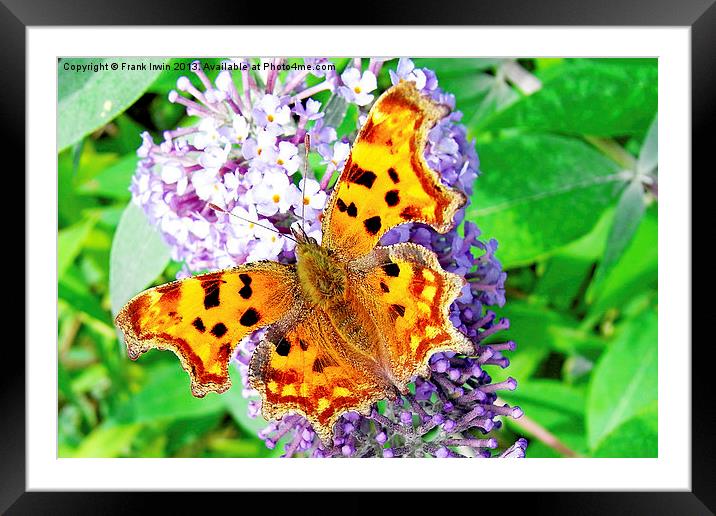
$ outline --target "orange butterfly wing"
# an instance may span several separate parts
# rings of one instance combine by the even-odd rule
[[[222,392],[229,388],[231,383],[228,373],[228,363],[237,344],[245,336],[256,329],[271,324],[285,315],[295,305],[298,286],[295,267],[272,262],[258,262],[231,269],[201,275],[173,282],[144,291],[128,302],[117,315],[116,322],[124,333],[128,354],[133,359],[152,348],[171,350],[176,354],[191,378],[191,388],[194,395],[200,397],[211,391]]]
[[[303,320],[285,332],[269,333],[252,355],[249,371],[250,384],[261,394],[263,417],[268,420],[281,418],[287,412],[298,412],[308,419],[314,429],[324,443],[331,443],[334,423],[347,411],[356,411],[367,414],[373,403],[390,395],[395,390],[388,382],[373,372],[375,362],[352,351],[352,346],[341,337],[323,311],[316,309],[309,312]]]
[[[460,294],[464,281],[461,277],[443,270],[434,253],[419,245],[411,243],[404,243],[386,247],[378,247],[371,257],[378,266],[371,269],[357,287],[359,295],[383,337],[387,356],[395,385],[404,393],[409,381],[416,375],[429,376],[429,359],[432,354],[441,351],[454,351],[460,353],[474,353],[474,346],[464,335],[457,330],[449,319],[449,307]]]
[[[402,81],[385,92],[374,105],[352,148],[351,153],[327,206],[323,222],[323,245],[348,259],[364,255],[373,249],[382,235],[392,227],[407,222],[425,222],[443,234],[452,228],[454,214],[466,201],[464,194],[441,183],[438,174],[430,169],[423,156],[429,129],[446,113],[440,105],[421,95],[411,81]]]

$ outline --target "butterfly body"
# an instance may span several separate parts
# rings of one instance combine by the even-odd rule
[[[347,274],[345,264],[332,255],[330,251],[315,243],[299,241],[296,247],[298,279],[306,299],[310,302],[324,309],[329,309],[331,305],[345,301]]]
[[[191,378],[192,392],[197,396],[229,389],[228,361],[238,342],[258,328],[269,328],[250,358],[249,382],[262,398],[262,413],[266,419],[276,419],[291,411],[305,416],[323,441],[330,444],[334,423],[348,410],[368,414],[376,401],[407,391],[409,382],[417,376],[428,376],[430,355],[440,351],[474,352],[473,344],[449,321],[449,308],[464,286],[464,279],[443,269],[434,253],[412,242],[379,247],[379,238],[392,227],[407,222],[423,222],[443,234],[452,228],[454,214],[465,202],[464,194],[443,184],[423,158],[428,130],[446,113],[443,107],[419,94],[412,83],[403,81],[386,91],[373,106],[324,211],[322,244],[295,230],[297,263],[258,262],[182,280],[141,292],[122,309],[115,320],[124,333],[129,356],[134,359],[150,348],[168,349],[177,354]]]

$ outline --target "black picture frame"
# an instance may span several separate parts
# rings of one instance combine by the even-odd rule
[[[349,17],[341,17],[342,22],[354,25],[381,24],[442,25],[659,26],[691,27],[692,141],[692,168],[712,169],[711,140],[706,129],[714,118],[716,97],[716,9],[713,0],[603,0],[587,4],[564,0],[541,1],[509,0],[487,4],[464,0],[438,6],[425,2],[411,3],[409,8],[398,4],[367,1]],[[31,26],[98,25],[207,25],[278,21],[264,4],[214,1],[211,9],[197,9],[196,4],[181,0],[107,2],[103,0],[50,1],[0,0],[0,29],[3,83],[2,108],[5,130],[5,144],[21,160],[15,170],[24,169],[25,101],[26,29]],[[716,509],[716,467],[714,437],[714,406],[708,382],[710,363],[702,353],[710,343],[708,339],[692,339],[692,427],[691,442],[692,490],[688,492],[669,492],[503,493],[497,496],[479,496],[481,513],[489,509],[512,512],[523,502],[529,503],[531,512],[558,514],[713,514]],[[220,495],[208,492],[198,497],[184,493],[132,493],[26,492],[25,403],[25,354],[23,349],[6,339],[2,361],[19,365],[13,371],[6,367],[0,376],[3,424],[0,434],[0,511],[10,514],[71,514],[128,512],[148,509],[146,497],[152,497],[165,512],[188,512],[192,501],[216,503],[216,498],[236,504],[245,494]],[[336,23],[327,17],[337,9],[312,3],[286,10],[286,21],[301,18],[300,13],[310,11],[305,20],[311,24]],[[365,507],[365,495],[347,492],[340,502],[342,509]],[[686,339],[690,338],[691,321],[679,321]],[[293,494],[290,503],[303,504],[307,497]],[[26,205],[31,209],[31,192],[25,192]],[[690,271],[674,271],[688,276],[683,279],[691,283]],[[404,497],[406,505],[417,497]],[[691,218],[698,221],[695,209]]]

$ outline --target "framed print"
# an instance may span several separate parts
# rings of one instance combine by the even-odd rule
[[[691,159],[704,155],[701,130],[712,110],[712,6],[692,4],[670,21],[668,7],[633,3],[618,16],[602,5],[579,19],[563,5],[549,14],[526,7],[515,18],[497,10],[442,11],[430,26],[411,13],[412,26],[345,26],[186,26],[213,22],[204,11],[189,19],[174,5],[171,18],[151,11],[139,21],[125,6],[104,10],[5,8],[7,72],[24,79],[25,93],[8,88],[8,116],[25,127],[27,230],[25,385],[9,376],[6,426],[2,508],[18,514],[60,507],[67,512],[90,512],[99,502],[139,508],[138,491],[509,491],[517,497],[540,496],[558,510],[573,512],[588,505],[599,510],[707,513],[713,509],[709,411],[691,334]]]

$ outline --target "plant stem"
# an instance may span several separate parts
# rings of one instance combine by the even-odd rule
[[[535,421],[523,414],[520,418],[512,420],[512,423],[520,427],[529,433],[549,447],[566,457],[575,458],[584,457],[568,447],[564,444],[555,436]],[[504,404],[504,400],[497,399]]]
[[[516,86],[524,95],[531,95],[542,88],[542,82],[533,74],[520,65],[516,60],[510,59],[505,62],[502,66],[502,70],[506,78]]]
[[[636,169],[636,159],[621,146],[611,139],[585,135],[584,138],[603,153],[626,170],[635,171]]]

